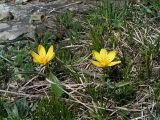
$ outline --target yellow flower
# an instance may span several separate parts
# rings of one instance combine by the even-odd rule
[[[117,64],[121,63],[121,61],[112,61],[115,59],[116,55],[116,51],[115,50],[113,51],[107,52],[107,50],[105,49],[101,49],[99,54],[97,51],[93,50],[92,52],[93,58],[97,61],[91,60],[91,63],[98,67],[108,67],[113,66]]]
[[[31,54],[33,58],[33,61],[36,63],[44,65],[48,63],[50,61],[55,57],[55,54],[53,46],[54,45],[50,46],[50,49],[49,47],[47,54],[45,48],[41,45],[39,45],[38,48],[38,54],[33,51],[31,51]]]

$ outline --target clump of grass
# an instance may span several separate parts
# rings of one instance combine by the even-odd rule
[[[117,101],[120,106],[122,106],[128,103],[129,103],[135,99],[135,94],[136,96],[135,92],[136,92],[135,88],[131,85],[127,85],[125,86],[119,87],[114,89],[113,91],[114,91],[112,94],[113,98]]]
[[[27,102],[25,98],[24,99],[20,99],[16,101],[11,102],[7,101],[1,100],[0,104],[1,112],[0,117],[1,119],[16,120],[28,119],[28,118],[32,120],[36,120],[47,119],[49,120],[54,119],[58,119],[62,120],[67,119],[65,120],[70,120],[74,119],[74,115],[73,111],[69,111],[62,100],[54,99],[55,98],[47,99],[46,98],[44,99],[39,101],[34,104]]]
[[[10,79],[12,70],[6,63],[7,62],[1,59],[0,62],[0,74],[1,82],[0,82],[2,89],[4,86],[5,88],[7,83]]]
[[[21,99],[20,99],[16,101],[9,101],[1,100],[1,112],[0,116],[2,119],[6,119],[10,120],[14,119],[16,120],[27,119],[30,113],[31,110],[32,112],[31,106],[29,106],[29,105],[25,98]]]
[[[35,111],[31,113],[31,119],[34,120],[40,120],[45,119],[49,120],[53,119],[58,120],[56,119],[63,120],[70,120],[74,119],[74,110],[71,111],[73,112],[69,111],[68,111],[67,107],[66,107],[64,102],[61,100],[55,99],[51,97],[48,101],[48,99],[44,99],[37,103],[37,107]]]
[[[1,97],[0,102],[0,114],[1,112],[0,117],[2,119],[6,117],[7,117],[7,113],[3,105],[3,101],[4,102],[2,99]]]
[[[59,36],[56,36],[60,39],[64,39],[62,38],[65,37],[65,36],[69,38],[71,43],[73,43],[77,41],[78,41],[79,37],[81,33],[82,31],[83,33],[82,25],[81,25],[79,20],[75,17],[73,16],[76,16],[72,13],[68,11],[68,12],[61,13],[61,14],[57,16],[56,22],[57,26],[56,25],[57,29],[57,35]]]

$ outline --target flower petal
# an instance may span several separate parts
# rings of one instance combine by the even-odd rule
[[[96,58],[97,61],[101,61],[102,60],[101,56],[97,51],[93,50],[92,49],[92,54],[95,60]]]
[[[107,50],[105,49],[101,49],[100,54],[100,55],[102,59],[106,59],[107,57]]]
[[[33,51],[31,51],[31,54],[33,58],[33,61],[37,63],[40,63],[41,58],[40,57],[38,54]]]
[[[48,51],[46,57],[48,62],[54,58],[55,56],[53,45],[48,49]]]
[[[116,51],[114,50],[112,51],[110,51],[107,56],[106,59],[108,62],[108,63],[112,62],[115,58],[116,54]]]
[[[100,62],[92,60],[91,59],[91,63],[98,67],[104,67],[104,65],[100,64]]]
[[[39,45],[38,48],[38,54],[42,57],[46,56],[46,52],[45,48],[41,45]]]
[[[115,62],[111,62],[106,66],[115,66],[113,65],[119,64],[122,62],[120,61],[113,61]]]

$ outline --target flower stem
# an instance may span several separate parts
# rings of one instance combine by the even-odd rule
[[[107,72],[108,74],[108,69],[104,68],[103,69],[103,80],[106,81],[107,81],[109,76],[108,76]]]

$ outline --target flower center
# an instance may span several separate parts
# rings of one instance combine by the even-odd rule
[[[105,65],[109,63],[107,61],[103,59],[103,60],[100,61],[102,65]]]
[[[46,64],[48,62],[46,56],[42,56],[44,57],[41,57],[41,62],[42,64]]]

